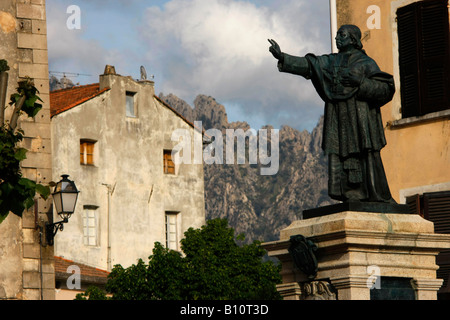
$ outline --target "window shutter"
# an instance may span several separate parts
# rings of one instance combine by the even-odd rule
[[[450,234],[450,192],[438,192],[436,193],[425,193],[423,196],[423,202],[425,218],[433,222],[434,224],[436,234],[437,233]],[[445,250],[440,252],[436,259],[436,263],[440,266],[437,272],[437,277],[444,280],[444,285],[440,288],[444,289],[448,287],[449,285],[448,281],[450,276],[450,250]]]
[[[94,146],[96,142],[93,140],[80,139],[80,164],[85,165],[93,165],[94,163]]]
[[[420,56],[418,42],[419,42],[418,35],[418,7],[417,3],[413,3],[413,4],[397,9],[398,38],[399,52],[399,62],[401,89],[402,111],[403,118],[414,116],[420,114],[420,94],[419,61]]]
[[[412,213],[420,214],[424,218],[433,222],[435,231],[437,233],[450,234],[450,191],[444,191],[446,192],[425,193],[421,195],[412,196],[407,198],[406,202],[409,206]],[[440,290],[450,290],[450,285],[449,281],[450,273],[450,250],[445,250],[440,252],[436,258],[436,262],[439,267],[437,271],[437,278],[443,279],[444,283]]]
[[[85,164],[84,153],[85,155],[85,143],[81,141],[80,144],[80,164]]]
[[[87,142],[86,145],[86,164],[92,165],[94,163],[93,159],[94,155],[94,143],[92,142]]]
[[[421,41],[423,59],[421,69],[423,73],[421,77],[423,84],[421,89],[422,95],[422,114],[444,110],[450,107],[449,92],[450,88],[449,77],[449,23],[448,0],[435,0],[433,1],[424,1],[420,2],[421,9],[420,11]]]
[[[167,174],[175,174],[175,165],[172,158],[172,151],[170,150],[164,150],[163,156],[164,166],[164,173]]]
[[[420,195],[416,195],[416,196],[409,197],[406,199],[406,203],[409,207],[411,215],[412,214],[417,214],[423,217],[423,214],[421,202],[421,197]]]
[[[420,116],[428,113],[450,109],[450,78],[449,74],[450,68],[448,0],[430,0],[417,2],[398,9],[397,16],[399,47],[399,63],[401,87],[402,111],[403,118],[414,116]]]
[[[450,234],[450,192],[438,192],[436,193],[425,193],[423,196],[425,218],[429,220],[434,222],[435,226],[435,232],[438,233]]]

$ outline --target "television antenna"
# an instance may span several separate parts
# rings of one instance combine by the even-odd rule
[[[77,73],[68,72],[54,71],[49,71],[49,74],[57,76],[55,75],[57,75],[65,77],[70,77],[87,76],[93,76],[89,74]]]
[[[154,75],[152,75],[148,76],[146,70],[144,66],[141,66],[140,69],[140,81],[146,81],[148,78],[153,79],[154,79]]]

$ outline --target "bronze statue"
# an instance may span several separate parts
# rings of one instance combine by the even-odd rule
[[[391,100],[395,91],[394,81],[392,76],[381,71],[374,60],[369,57],[362,48],[360,28],[353,25],[343,25],[338,31],[335,40],[340,53],[317,56],[308,53],[305,57],[292,56],[282,52],[279,45],[273,40],[269,40],[271,45],[269,50],[278,61],[279,71],[300,75],[307,79],[311,79],[316,90],[325,103],[323,138],[322,147],[328,158],[329,175],[328,190],[329,196],[333,199],[346,202],[350,201],[395,203],[391,196],[380,154],[380,150],[386,145],[386,141],[380,112],[380,108]]]

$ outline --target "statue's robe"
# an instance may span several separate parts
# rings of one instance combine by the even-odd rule
[[[352,201],[395,202],[391,196],[380,155],[380,151],[386,144],[380,109],[383,105],[392,100],[395,89],[394,81],[392,76],[381,71],[374,60],[367,56],[364,51],[356,50],[349,53],[342,53],[319,56],[309,54],[304,57],[298,57],[285,54],[278,64],[279,71],[300,75],[311,80],[316,90],[325,103],[323,138],[322,147],[329,158],[329,182],[328,191],[331,198],[342,201]],[[362,80],[359,85],[352,87],[347,87],[342,84],[342,76],[349,71]]]

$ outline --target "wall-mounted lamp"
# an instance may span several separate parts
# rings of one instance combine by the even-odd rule
[[[58,230],[62,231],[64,228],[64,223],[67,223],[70,217],[75,210],[75,208],[79,191],[77,189],[74,182],[68,179],[69,175],[62,175],[62,180],[57,183],[54,191],[52,194],[55,206],[56,212],[63,220],[52,224],[45,223],[47,245],[54,245],[54,238]]]

